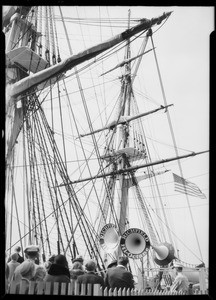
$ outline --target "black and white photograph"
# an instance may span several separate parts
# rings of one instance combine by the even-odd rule
[[[26,6],[2,5],[2,29],[5,41],[5,128],[2,132],[5,142],[5,194],[4,199],[5,231],[5,294],[96,296],[142,296],[209,295],[209,163],[210,141],[210,51],[211,34],[214,30],[214,6],[120,6],[80,5]]]

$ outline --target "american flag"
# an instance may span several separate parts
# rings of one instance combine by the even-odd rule
[[[176,192],[180,192],[186,194],[196,197],[203,198],[201,199],[206,199],[206,197],[204,193],[198,188],[198,186],[193,183],[188,181],[181,177],[173,173],[174,183],[174,189]]]

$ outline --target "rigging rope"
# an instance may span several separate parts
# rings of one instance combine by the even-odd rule
[[[40,57],[42,57],[42,6],[38,7],[40,8],[39,11],[39,31],[41,34],[39,35],[38,42],[38,52]]]
[[[45,32],[45,57],[49,65],[50,65],[50,48],[49,33],[49,17],[46,17]],[[46,5],[45,10],[46,16],[48,16],[48,8]]]
[[[70,185],[66,185],[66,189],[70,196],[69,200],[70,199],[74,200],[70,202],[73,206],[73,210],[75,215],[77,219],[78,225],[82,233],[82,236],[86,244],[86,246],[88,249],[90,255],[92,250],[93,249],[91,245],[90,236],[92,235],[92,231],[86,222],[86,217],[79,203],[75,193]],[[54,145],[56,152],[58,158],[60,162],[57,165],[58,168],[62,178],[67,182],[68,182],[68,178],[69,178],[67,174],[59,152],[54,140],[52,136],[52,144]],[[87,241],[89,242],[90,248],[90,250],[88,246]],[[64,203],[62,203],[62,204],[64,208]],[[41,111],[43,115],[45,114]],[[67,245],[70,247],[70,244]],[[93,237],[91,240],[93,241]],[[85,233],[83,231],[84,229]],[[46,119],[45,120],[47,123]]]
[[[56,192],[54,197],[53,194],[50,184],[50,180],[53,186],[53,184],[55,184],[52,174],[55,174],[55,170],[53,169],[56,167],[52,167],[52,171],[50,168],[50,163],[46,154],[49,153],[49,149],[48,149],[45,136],[41,126],[39,126],[38,129],[39,132],[38,137],[41,139],[40,144],[41,153],[41,157],[43,161],[44,170],[45,176],[46,179],[49,192],[49,198],[50,198],[53,209],[55,215],[55,219],[58,221],[57,213],[55,209],[54,198],[55,196],[57,200],[57,195]],[[48,238],[49,235],[47,235],[47,239],[46,237],[50,251],[50,253],[51,255],[50,242]],[[60,235],[60,237],[62,246],[63,248],[63,243],[61,237]],[[46,219],[44,215],[44,219],[46,222]],[[64,228],[65,230],[64,221],[63,223]],[[63,220],[65,219],[63,218],[62,218]],[[58,203],[57,206],[58,208]]]
[[[57,55],[57,61],[58,63],[62,61],[61,60],[59,49],[58,38],[56,26],[56,22],[54,17],[53,18],[54,32],[56,40],[57,53],[58,57]],[[54,16],[54,7],[52,7],[52,15]]]
[[[167,105],[167,102],[164,88],[163,84],[160,70],[156,54],[156,51],[154,45],[153,37],[151,34],[150,36],[152,44],[153,50],[154,55],[157,69],[160,83],[161,88],[162,92],[163,100],[164,100],[164,104]],[[189,200],[187,193],[185,193],[191,218],[194,231],[196,239],[200,254],[202,260],[203,260],[200,245],[197,234],[193,217],[190,205]],[[173,129],[171,119],[169,112],[169,110],[167,110],[167,116],[171,134],[174,146],[175,152],[177,157],[179,156],[178,151],[177,144],[175,138]],[[178,164],[180,172],[181,177],[183,178],[183,171],[181,165],[180,160],[178,160]]]
[[[76,73],[77,69],[75,66],[76,77],[80,91],[81,96],[83,104],[86,114],[87,117],[90,130],[93,131],[92,124],[88,111],[88,110],[85,98],[82,87],[81,82],[79,76],[77,72]],[[100,166],[101,170],[104,172],[100,157],[100,154],[98,148],[97,142],[94,135],[91,137],[93,138],[93,142],[95,146],[96,152]],[[66,28],[64,24],[64,22],[61,10],[60,8],[60,12],[62,17],[62,21],[64,26],[69,48],[71,56],[73,54],[69,40]],[[106,178],[104,178],[104,182],[106,186],[106,190],[108,191],[108,195],[109,195],[109,191]],[[88,161],[86,160],[87,167],[91,177],[91,171],[89,167]],[[84,155],[85,157],[85,153],[83,150]],[[113,210],[112,206],[111,204],[111,207]],[[82,148],[82,143],[81,146]],[[81,143],[81,140],[80,141]]]
[[[45,115],[43,111],[40,106],[40,113],[44,124],[44,128],[46,129],[49,141],[53,151],[54,151],[54,158],[56,163],[55,164],[51,164],[51,166],[53,169],[54,179],[53,186],[55,187],[56,185],[57,179],[55,173],[56,175],[56,168],[59,169],[60,165],[60,164],[64,163],[61,160],[61,158],[58,152],[57,146],[54,139],[52,130],[50,128],[47,122]],[[65,214],[67,223],[69,227],[70,231],[72,230],[71,223],[68,217],[68,215],[65,206],[63,205],[63,209]],[[54,188],[54,191],[56,194],[57,210],[60,206],[58,202],[57,192],[55,188]],[[63,201],[61,193],[59,193],[60,199],[62,203],[63,204]],[[66,229],[65,227],[65,232],[67,240],[69,241]],[[61,214],[61,219],[64,225],[64,219],[62,215]],[[60,172],[60,173],[62,177],[62,172]],[[70,250],[71,252],[71,247]]]
[[[51,9],[51,6],[49,6],[49,18],[50,24],[49,22],[50,28],[51,43],[52,45],[52,64],[55,65],[56,63],[56,58],[55,43],[54,35],[53,24],[53,17]]]

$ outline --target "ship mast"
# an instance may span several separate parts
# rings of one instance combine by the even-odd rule
[[[119,176],[120,194],[119,212],[118,210],[117,214],[119,217],[119,226],[120,234],[123,234],[126,228],[126,223],[128,212],[128,195],[129,183],[127,177],[127,175],[123,173],[123,174]],[[130,109],[131,87],[131,71],[130,62],[125,64],[125,68],[122,82],[122,86],[123,96],[121,105],[119,115],[124,116],[130,116]],[[128,142],[128,138],[127,134],[128,130],[128,124],[123,125],[118,126],[119,141],[123,141],[122,142],[123,149],[127,146]],[[126,42],[125,56],[124,59],[129,59],[131,55],[130,46],[130,37]],[[125,155],[123,155],[118,167],[119,169],[125,168],[127,164],[127,160]],[[130,26],[130,9],[128,12],[128,29]],[[121,252],[120,248],[118,252]]]

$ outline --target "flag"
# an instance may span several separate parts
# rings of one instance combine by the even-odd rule
[[[197,197],[204,199],[206,198],[205,194],[203,194],[201,190],[198,187],[198,186],[193,183],[188,181],[181,177],[173,173],[174,183],[174,190],[178,192],[184,193],[192,196]]]

